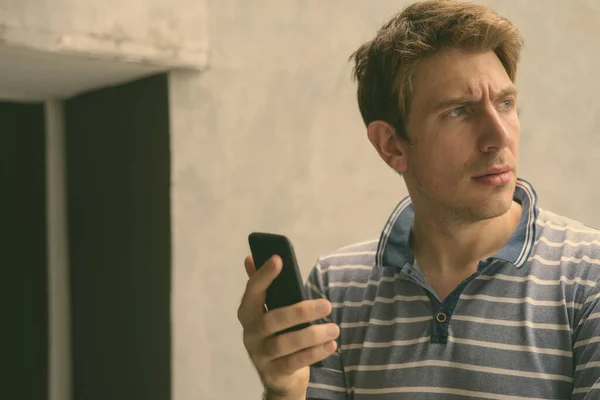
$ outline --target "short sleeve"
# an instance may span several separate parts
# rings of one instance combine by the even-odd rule
[[[596,294],[589,297],[586,301],[583,307],[581,316],[574,331],[573,346],[574,366],[572,400],[588,400],[600,398],[600,294]]]
[[[330,400],[348,400],[347,390],[345,382],[344,372],[340,350],[340,344],[338,338],[338,350],[323,361],[323,367],[311,367],[309,387],[307,393],[307,399]],[[306,294],[309,299],[327,298],[327,290],[318,261],[311,271],[306,282],[305,287]],[[324,318],[315,323],[322,323],[337,322],[329,320],[331,318]]]

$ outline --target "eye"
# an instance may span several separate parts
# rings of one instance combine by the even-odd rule
[[[448,115],[451,117],[457,117],[465,114],[466,112],[466,107],[462,106],[454,109],[449,112]]]
[[[501,102],[501,107],[506,110],[510,110],[513,108],[514,104],[514,100],[512,99],[506,99]]]

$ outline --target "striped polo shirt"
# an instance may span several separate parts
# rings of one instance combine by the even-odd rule
[[[464,281],[445,299],[440,299],[428,284],[413,257],[409,244],[409,237],[415,214],[409,197],[401,201],[392,213],[379,238],[345,247],[320,258],[310,274],[305,286],[310,298],[326,297],[333,305],[333,311],[326,320],[340,325],[338,351],[326,359],[322,368],[312,368],[307,399],[510,399],[600,399],[600,284],[600,230],[538,208],[534,189],[526,180],[518,179],[514,199],[523,206],[520,222],[505,246],[493,256],[480,262],[476,273]]]

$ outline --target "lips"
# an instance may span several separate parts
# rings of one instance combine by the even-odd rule
[[[512,182],[513,176],[513,169],[509,166],[503,165],[490,168],[478,174],[472,178],[475,183],[490,187],[504,187],[508,185]]]
[[[507,165],[503,165],[501,166],[497,166],[490,168],[489,168],[484,171],[479,173],[472,178],[476,178],[474,179],[490,176],[499,175],[512,171],[511,167]]]

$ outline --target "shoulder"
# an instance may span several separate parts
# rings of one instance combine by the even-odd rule
[[[372,237],[337,249],[322,255],[318,259],[318,264],[322,273],[326,273],[334,271],[369,270],[375,265],[375,259],[379,242],[379,238]]]
[[[578,302],[598,293],[600,286],[600,230],[580,222],[554,213],[549,211],[540,209],[536,224],[536,235],[534,248],[529,261],[534,275],[551,279],[558,279],[567,287],[574,292],[574,301]]]
[[[351,265],[367,265],[374,264],[379,242],[379,238],[372,237],[359,242],[353,243],[329,252],[320,256],[317,260],[322,268],[327,268],[332,266]]]
[[[538,232],[535,239],[547,242],[554,242],[568,245],[572,244],[574,240],[578,242],[590,242],[588,248],[594,250],[600,249],[600,243],[594,243],[600,240],[600,229],[591,226],[579,221],[574,220],[564,216],[559,215],[547,210],[539,209],[539,214],[536,223],[536,228]]]
[[[355,282],[367,282],[375,268],[375,262],[379,241],[379,237],[372,237],[337,249],[321,255],[318,259],[311,275],[318,275],[318,279],[322,280],[323,285],[327,289],[331,286],[339,285],[344,286],[344,283]]]

